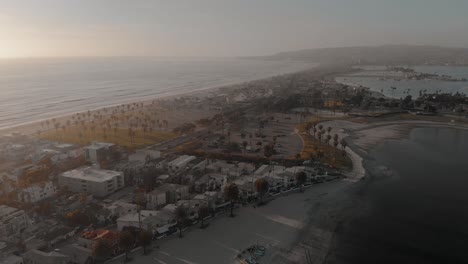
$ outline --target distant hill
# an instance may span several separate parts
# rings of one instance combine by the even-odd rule
[[[271,59],[283,59],[305,61],[326,64],[376,64],[380,65],[399,64],[410,65],[435,64],[468,65],[468,48],[451,48],[435,46],[390,45],[372,46],[332,48],[312,49],[279,53],[265,58]]]

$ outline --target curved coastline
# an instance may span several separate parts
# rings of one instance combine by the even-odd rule
[[[402,121],[398,122],[392,121],[387,121],[370,124],[366,126],[358,126],[355,128],[343,128],[342,138],[346,140],[348,144],[346,151],[347,155],[351,159],[353,166],[352,171],[345,173],[349,181],[356,182],[363,179],[367,176],[371,176],[365,163],[369,160],[368,151],[389,140],[398,140],[407,137],[411,131],[416,128],[429,127],[449,128],[456,129],[468,130],[468,125],[428,121],[416,121]],[[379,136],[379,131],[374,131],[377,129],[391,129],[391,135],[387,134]],[[372,140],[362,139],[365,137],[370,134],[374,134]]]

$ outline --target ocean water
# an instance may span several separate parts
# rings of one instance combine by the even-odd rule
[[[466,249],[468,242],[468,197],[467,193],[468,181],[468,131],[449,128],[417,128],[412,131],[407,139],[389,141],[371,151],[367,162],[368,168],[383,165],[397,173],[393,176],[375,176],[365,182],[359,192],[359,199],[369,204],[366,211],[361,208],[355,210],[357,216],[348,220],[337,233],[338,246],[333,253],[338,259],[337,263],[468,263],[468,253]]]
[[[128,58],[80,58],[58,59],[8,59],[0,60],[0,129],[39,120],[103,107],[122,103],[197,90],[243,82],[306,69],[313,65],[297,62],[238,59],[148,58],[126,57]]]
[[[342,76],[335,78],[338,82],[350,85],[361,85],[370,88],[371,90],[383,93],[386,97],[403,98],[410,94],[414,98],[419,97],[419,92],[424,90],[428,93],[434,93],[438,91],[444,93],[456,93],[456,92],[468,94],[468,82],[451,82],[443,81],[421,80],[403,80],[399,81],[393,80],[382,80],[378,77],[359,77],[362,76],[380,76],[384,75],[389,76],[399,74],[391,73],[384,73],[383,70],[386,67],[380,67],[363,67],[363,69],[369,71],[360,72],[346,76]],[[468,67],[438,66],[415,66],[414,69],[418,72],[452,76],[456,78],[468,78]],[[395,91],[392,87],[396,87]]]

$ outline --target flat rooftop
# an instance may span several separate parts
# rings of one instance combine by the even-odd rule
[[[120,172],[109,170],[96,169],[91,167],[80,167],[80,168],[65,172],[61,174],[63,177],[79,179],[90,181],[98,182],[102,182],[110,180],[117,176],[121,175],[121,172]]]
[[[11,207],[4,205],[0,205],[0,222],[1,222],[5,220],[9,219],[13,216],[19,213],[23,214],[23,211],[16,208]]]
[[[196,157],[195,156],[183,155],[170,162],[169,163],[170,166],[179,166],[187,163],[191,161],[196,159]]]
[[[99,142],[94,142],[90,145],[85,147],[85,149],[92,149],[97,150],[95,149],[109,148],[115,145],[113,143]]]

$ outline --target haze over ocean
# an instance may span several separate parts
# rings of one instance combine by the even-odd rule
[[[152,57],[148,58],[136,57],[110,57],[106,58],[71,58],[49,59],[10,59],[0,60],[0,129],[39,120],[112,105],[209,88],[243,82],[306,69],[312,65],[297,62],[252,60],[228,58],[172,58]]]

